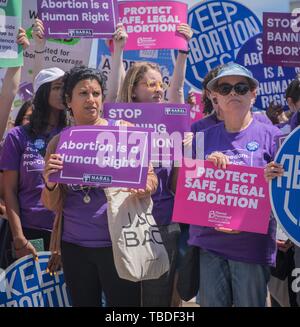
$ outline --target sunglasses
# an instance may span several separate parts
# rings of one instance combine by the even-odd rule
[[[164,92],[168,87],[169,85],[166,83],[159,81],[148,80],[147,82],[140,83],[146,85],[148,89],[153,91],[159,88],[161,88]]]
[[[250,86],[248,84],[241,82],[234,85],[232,85],[228,83],[224,83],[217,86],[216,91],[220,94],[224,96],[229,95],[233,88],[235,92],[235,93],[239,95],[244,95],[250,90]]]

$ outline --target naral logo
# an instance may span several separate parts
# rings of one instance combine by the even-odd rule
[[[99,183],[104,184],[111,184],[112,182],[112,176],[104,175],[98,175],[88,174],[84,174],[83,177],[83,182]]]
[[[186,108],[171,108],[167,107],[166,109],[165,107],[165,114],[168,115],[187,115],[187,111]]]
[[[69,36],[72,37],[84,37],[88,36],[92,37],[93,35],[93,30],[91,29],[69,29],[68,32]]]

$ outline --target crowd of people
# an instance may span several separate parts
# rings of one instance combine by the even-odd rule
[[[230,306],[265,307],[270,279],[277,278],[275,272],[279,259],[278,253],[295,253],[294,267],[298,265],[299,248],[291,242],[276,240],[276,220],[271,214],[267,234],[244,232],[223,228],[215,228],[181,224],[172,222],[178,170],[174,165],[166,168],[163,164],[153,167],[149,164],[146,188],[142,190],[127,190],[138,197],[151,197],[153,204],[152,214],[159,229],[170,263],[169,271],[157,279],[134,282],[120,278],[115,267],[112,245],[107,218],[107,199],[103,188],[51,182],[50,176],[63,168],[63,160],[56,150],[62,131],[69,126],[89,125],[94,126],[132,126],[127,121],[102,118],[103,102],[142,103],[184,103],[184,82],[188,52],[179,50],[170,84],[165,84],[159,66],[148,62],[136,62],[125,73],[123,63],[123,51],[128,37],[122,24],[118,24],[114,34],[111,72],[106,83],[100,70],[79,65],[66,72],[56,67],[43,68],[42,54],[45,47],[44,27],[41,20],[36,19],[33,29],[33,37],[36,48],[36,63],[33,84],[34,96],[21,107],[15,121],[15,127],[8,131],[1,145],[0,178],[1,216],[6,219],[1,221],[0,267],[4,269],[17,259],[30,254],[38,260],[36,248],[31,240],[41,239],[43,249],[51,251],[47,272],[53,274],[62,267],[72,306],[131,306],[162,307],[179,306],[181,302],[176,288],[178,267],[188,246],[199,247],[200,265],[200,282],[197,300],[201,307]],[[214,68],[204,77],[202,98],[205,117],[191,125],[191,132],[183,141],[184,146],[192,146],[193,158],[197,158],[199,151],[218,168],[225,169],[229,163],[263,168],[268,182],[284,173],[282,166],[274,162],[277,136],[292,130],[300,123],[300,83],[297,76],[287,89],[286,95],[289,111],[284,111],[280,105],[272,103],[267,111],[267,115],[253,111],[259,83],[248,69],[235,63],[229,63]],[[3,137],[13,100],[19,88],[21,67],[7,69],[0,96],[0,136]],[[298,306],[296,294],[291,291],[292,278],[288,278],[285,291],[289,293],[289,306]],[[191,28],[186,24],[179,24],[178,31],[188,42],[192,35]],[[17,41],[25,48],[29,44],[24,30],[20,28]],[[273,305],[284,305],[281,299],[284,295],[270,291]],[[251,154],[244,150],[254,138],[259,146]],[[204,134],[204,149],[198,149],[196,139],[200,131]],[[194,104],[195,99],[191,93],[187,102]]]

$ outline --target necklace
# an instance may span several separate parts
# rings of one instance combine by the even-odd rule
[[[90,198],[89,193],[91,189],[91,187],[88,187],[86,190],[85,188],[81,186],[81,190],[84,194],[83,201],[85,204],[89,204],[91,201],[91,196]]]

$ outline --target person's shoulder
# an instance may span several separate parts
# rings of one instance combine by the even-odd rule
[[[283,134],[281,130],[276,126],[272,124],[267,124],[261,121],[254,119],[253,120],[253,124],[257,132],[257,133],[262,134],[270,134],[275,136],[276,135],[281,135]]]
[[[195,132],[199,132],[204,130],[219,123],[216,118],[214,113],[213,113],[195,122],[191,125],[191,131],[195,133]]]
[[[18,126],[11,129],[7,132],[7,136],[6,137],[10,138],[21,139],[28,138],[28,133],[27,128],[28,130],[27,126]]]
[[[266,116],[266,114],[260,111],[255,111],[257,112],[253,112],[253,118],[259,121],[268,125],[272,125],[272,123],[270,119]]]
[[[206,136],[207,137],[209,135],[213,134],[215,134],[213,135],[222,133],[222,131],[225,131],[224,124],[224,122],[219,122],[219,123],[212,125],[209,126],[202,130],[202,131]]]

